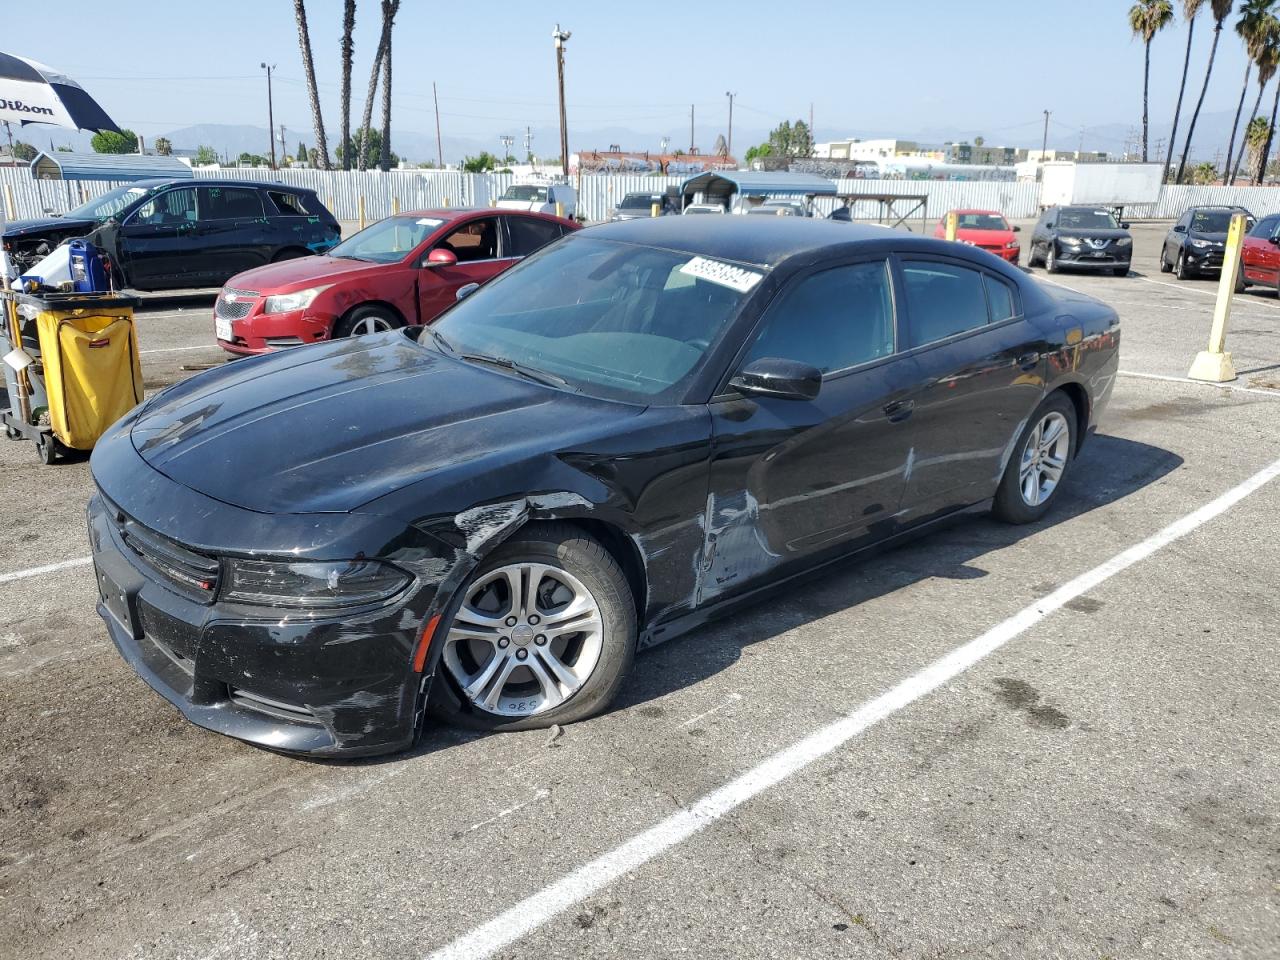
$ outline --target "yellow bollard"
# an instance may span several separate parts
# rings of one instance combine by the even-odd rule
[[[15,219],[15,203],[11,185],[7,183],[4,186],[4,191],[6,210],[6,220],[11,220]]]
[[[443,199],[443,205],[442,205],[444,209],[448,209],[450,205],[450,198],[446,196]]]
[[[955,241],[957,237],[958,225],[958,214],[954,211],[950,211],[946,214],[945,221],[945,239],[949,241]]]
[[[656,218],[660,216],[660,205],[657,201],[651,204],[651,217]]]
[[[358,215],[359,229],[362,230],[366,228],[366,215],[365,198],[361,193],[358,198]]]
[[[1245,215],[1235,213],[1231,218],[1217,293],[1209,342],[1207,350],[1199,352],[1193,361],[1188,377],[1192,379],[1213,382],[1227,382],[1237,378],[1230,353],[1224,350],[1231,305],[1241,266],[1241,253],[1245,228]]]
[[[393,215],[399,214],[400,208],[398,196],[393,196],[392,201],[392,211]]]

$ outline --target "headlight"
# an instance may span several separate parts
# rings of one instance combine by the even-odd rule
[[[1005,245],[1006,249],[1013,249],[1019,247],[1019,243],[1017,239],[1010,239]]]
[[[1116,240],[1116,246],[1121,247],[1127,247],[1132,245],[1132,238],[1123,237]]]
[[[332,285],[325,285],[287,294],[270,296],[266,298],[263,309],[265,314],[281,313],[301,310],[309,307],[316,297]]]
[[[1078,246],[1084,242],[1083,238],[1068,236],[1059,237],[1059,242],[1064,245],[1073,246]]]
[[[357,560],[346,562],[283,562],[234,559],[227,561],[228,577],[222,599],[251,604],[305,608],[342,607],[372,604],[388,599],[403,590],[411,581],[411,576],[395,567],[376,561]]]
[[[1206,249],[1212,247],[1213,243],[1207,240],[1193,238],[1190,241],[1190,245],[1198,249]]]

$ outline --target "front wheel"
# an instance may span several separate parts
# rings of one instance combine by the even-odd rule
[[[603,545],[571,525],[556,522],[530,525],[496,550],[460,591],[444,640],[441,661],[449,696],[433,697],[432,709],[450,721],[470,728],[497,731],[532,729],[584,719],[606,708],[618,691],[634,657],[638,621],[633,596],[624,572]]]
[[[1018,440],[994,499],[993,512],[997,518],[1009,523],[1022,524],[1039,520],[1047,512],[1056,496],[1074,455],[1077,444],[1076,429],[1076,412],[1071,400],[1061,393],[1054,393],[1044,400],[1029,420]]]
[[[1192,276],[1192,272],[1186,261],[1185,254],[1180,251],[1175,264],[1174,273],[1176,278],[1181,281],[1189,280]]]
[[[1045,268],[1050,274],[1055,274],[1060,272],[1055,242],[1050,241],[1045,256]]]
[[[404,325],[400,318],[386,308],[370,305],[356,308],[335,325],[333,336],[337,338],[363,335],[397,329]]]
[[[1171,264],[1168,259],[1167,253],[1168,255],[1167,245],[1162,248],[1159,264],[1160,273],[1170,273],[1173,269]]]

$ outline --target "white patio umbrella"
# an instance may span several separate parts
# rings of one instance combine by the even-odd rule
[[[30,59],[0,52],[0,122],[30,124],[34,123],[49,124],[72,129],[120,132],[118,128],[101,107],[80,85],[60,71]]]

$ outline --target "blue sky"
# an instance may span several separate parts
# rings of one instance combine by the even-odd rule
[[[667,134],[678,144],[687,138],[689,103],[696,104],[700,130],[724,129],[727,119],[726,90],[736,90],[735,126],[740,132],[765,131],[781,118],[806,116],[812,101],[818,139],[892,131],[951,130],[992,143],[1039,145],[1043,109],[1051,109],[1057,136],[1103,124],[1140,124],[1142,49],[1126,32],[1127,0],[980,0],[725,2],[706,4],[590,2],[538,3],[403,0],[394,40],[394,122],[396,129],[433,133],[431,82],[439,83],[444,134],[496,143],[499,134],[556,124],[554,57],[550,33],[557,20],[574,33],[568,47],[567,80],[570,128],[624,127],[653,138]],[[290,0],[62,1],[55,30],[41,17],[8,17],[1,47],[60,67],[82,81],[118,122],[150,136],[195,123],[265,124],[264,59],[278,63],[275,120],[310,141],[310,121]],[[332,144],[338,121],[340,0],[308,0],[308,8],[326,123]],[[1171,116],[1186,38],[1181,21],[1158,37],[1152,52],[1152,120],[1166,122]],[[1234,111],[1245,65],[1232,16],[1221,42],[1205,111]],[[359,0],[353,114],[362,103],[379,24],[377,0]],[[1206,8],[1197,24],[1192,77],[1201,79],[1213,26]],[[1085,134],[1086,148],[1119,150],[1113,131]],[[705,150],[715,134],[699,134]]]

